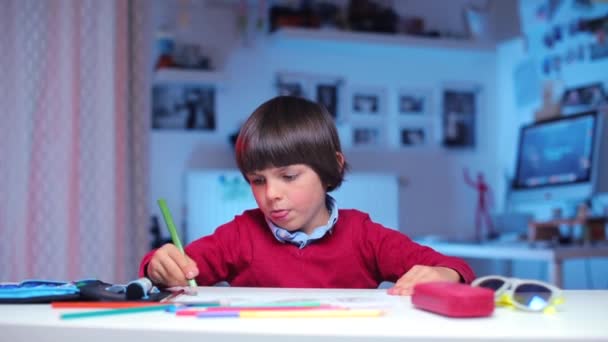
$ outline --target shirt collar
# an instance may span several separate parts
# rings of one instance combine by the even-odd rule
[[[331,235],[331,231],[338,219],[338,207],[336,201],[333,197],[326,195],[326,204],[331,213],[327,224],[315,228],[310,235],[307,234],[301,231],[297,231],[291,232],[274,224],[273,222],[266,218],[266,221],[273,234],[278,241],[285,243],[291,243],[297,245],[301,248],[305,247],[310,243],[323,237],[329,232]]]

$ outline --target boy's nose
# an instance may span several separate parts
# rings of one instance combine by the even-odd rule
[[[267,181],[266,186],[266,195],[268,199],[273,199],[280,198],[280,188],[279,184],[276,183],[278,182]]]

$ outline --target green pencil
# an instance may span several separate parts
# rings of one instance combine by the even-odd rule
[[[167,227],[170,233],[173,244],[184,254],[185,254],[183,247],[174,224],[172,217],[164,199],[158,199],[158,204],[160,208]],[[197,288],[198,286],[194,279],[189,279],[188,282],[191,287]]]
[[[61,319],[72,319],[94,317],[115,315],[137,313],[156,311],[160,311],[168,309],[174,306],[172,305],[152,305],[150,306],[136,307],[115,309],[90,311],[69,313],[62,313],[60,316]]]

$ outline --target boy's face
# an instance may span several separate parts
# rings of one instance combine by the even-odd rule
[[[300,229],[309,235],[314,228],[327,224],[329,217],[329,213],[325,205],[326,192],[317,173],[307,165],[301,164],[295,164],[284,167],[269,168],[247,174],[253,194],[258,205],[267,218],[276,225],[289,231],[295,231]]]

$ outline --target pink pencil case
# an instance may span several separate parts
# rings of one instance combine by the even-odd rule
[[[495,306],[494,297],[494,292],[491,290],[459,283],[437,282],[423,283],[415,285],[411,300],[413,305],[417,308],[450,317],[483,317],[492,315]]]

